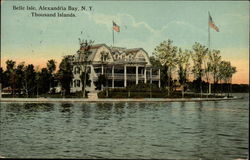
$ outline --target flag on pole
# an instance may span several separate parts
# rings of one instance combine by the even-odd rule
[[[120,32],[120,26],[118,26],[113,20],[113,30],[117,31],[115,32]]]
[[[219,28],[217,27],[213,21],[211,15],[210,17],[210,12],[209,14],[209,26],[218,32],[219,32]]]

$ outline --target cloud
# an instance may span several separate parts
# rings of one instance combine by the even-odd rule
[[[132,15],[126,14],[121,14],[113,15],[97,13],[93,14],[86,12],[85,14],[97,24],[101,24],[106,26],[108,30],[110,30],[112,23],[112,21],[114,21],[119,25],[124,25],[136,28],[143,26],[145,28],[153,34],[157,33],[157,30],[154,29],[149,25],[145,22],[142,21],[138,22],[135,19]],[[128,19],[130,20],[127,20]]]
[[[159,28],[153,28],[148,22],[136,20],[134,16],[126,13],[109,14],[97,13],[90,13],[86,12],[85,14],[88,16],[89,20],[106,28],[108,32],[111,32],[112,22],[113,20],[120,26],[122,31],[131,34],[137,34],[136,36],[130,37],[124,35],[120,35],[123,39],[119,42],[123,42],[123,46],[132,46],[137,45],[146,49],[150,52],[152,52],[155,46],[164,40],[169,39],[169,38],[182,45],[187,45],[187,42],[199,40],[207,36],[207,29],[202,29],[196,26],[184,21],[173,20],[161,26],[156,26]],[[126,26],[127,30],[122,27]],[[199,38],[194,38],[197,37]]]
[[[197,32],[197,31],[204,35],[206,35],[206,31],[188,23],[187,22],[174,20],[169,22],[163,26],[159,28],[155,29],[152,27],[147,23],[143,21],[136,21],[134,17],[135,16],[133,16],[129,14],[123,14],[111,15],[107,14],[95,13],[96,14],[84,13],[97,24],[100,24],[105,25],[110,31],[110,26],[113,24],[110,22],[114,21],[121,25],[126,25],[130,27],[136,28],[140,28],[140,27],[144,28],[152,34],[161,36],[160,35],[168,30],[170,31],[172,27],[177,26],[175,25],[181,26],[184,28],[188,28],[192,30]]]

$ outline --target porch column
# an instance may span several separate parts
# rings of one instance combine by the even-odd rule
[[[114,88],[114,64],[112,67],[112,88]]]
[[[103,64],[101,70],[102,68],[101,72],[102,70],[102,76],[104,73],[104,69]]]
[[[93,88],[95,87],[93,78],[94,76],[95,70],[94,72],[94,67],[92,66],[90,66],[91,71],[90,76],[91,84],[91,88]],[[94,90],[96,89],[92,89]]]
[[[138,84],[138,66],[136,66],[136,84]]]
[[[124,87],[128,86],[127,85],[127,74],[126,65],[124,65]]]
[[[158,70],[159,80],[158,84],[159,88],[161,87],[161,83],[160,79],[161,81],[160,69]]]
[[[147,83],[147,77],[146,79],[147,75],[147,70],[145,66],[144,71],[144,83]]]
[[[152,68],[150,68],[150,84],[152,84]]]

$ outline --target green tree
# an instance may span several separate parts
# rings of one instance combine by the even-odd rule
[[[15,94],[14,90],[15,92],[16,80],[16,74],[15,72],[16,62],[12,60],[7,60],[6,63],[6,69],[5,73],[7,81],[7,84],[6,85],[11,87],[12,91],[13,96]]]
[[[35,81],[36,79],[36,75],[33,64],[29,64],[29,65],[25,67],[24,73],[25,77],[24,75],[25,81],[25,86],[26,92],[28,96],[34,95],[34,94],[36,90],[36,85]]]
[[[82,84],[82,89],[85,90],[87,90],[83,87],[89,86],[90,87],[91,86],[91,82],[89,73],[87,70],[87,73],[83,72],[81,73],[80,78],[83,85]]]
[[[155,56],[150,56],[149,58],[151,63],[153,67],[156,67],[161,68],[162,66],[160,61],[158,60],[160,59],[156,59]]]
[[[6,87],[9,87],[9,81],[6,71],[4,71],[1,67],[0,70],[0,82],[2,86],[1,85],[2,89]]]
[[[50,91],[50,86],[47,84],[49,84],[51,79],[50,80],[51,76],[50,71],[46,68],[42,68],[40,72],[37,73],[37,79],[36,77],[37,83],[37,91],[38,93],[36,94],[41,94],[48,93],[49,89]]]
[[[192,71],[194,75],[195,79],[196,77],[196,83],[197,81],[200,85],[200,90],[201,96],[202,98],[202,78],[204,75],[204,69],[205,71],[203,64],[204,64],[205,56],[209,53],[208,48],[207,48],[199,43],[195,42],[194,46],[193,44],[193,49],[194,51],[192,55],[193,64],[193,68]]]
[[[214,94],[216,93],[218,80],[219,80],[219,76],[220,74],[219,69],[221,61],[220,51],[218,50],[211,50],[213,51],[209,52],[209,55],[208,68],[207,67],[208,72],[211,72],[213,80],[214,87],[213,91],[214,89]]]
[[[52,74],[56,69],[56,61],[52,59],[50,60],[48,60],[47,64],[47,68],[49,74],[50,72]]]
[[[176,64],[176,61],[177,47],[172,45],[173,41],[169,40],[165,41],[164,41],[157,46],[156,47],[153,53],[160,62],[163,67],[164,65],[167,70],[168,77],[167,82],[168,80],[168,96],[171,90],[172,92],[171,78],[172,80],[172,72]]]
[[[100,74],[98,77],[97,82],[96,80],[95,85],[97,90],[101,90],[102,88],[102,86],[106,86],[107,79],[105,75]]]
[[[190,66],[190,62],[189,62],[191,54],[192,54],[192,52],[188,50],[185,50],[184,52],[179,48],[177,56],[178,73],[179,79],[179,83],[181,84],[182,88],[182,95],[184,98],[184,88],[186,84],[186,83],[188,80],[188,73]]]
[[[18,65],[16,69],[15,68],[16,78],[16,85],[17,93],[19,93],[19,95],[24,88],[25,84],[23,80],[24,76],[25,78],[24,69],[25,69],[24,62],[23,62],[19,64]]]
[[[229,94],[231,91],[232,77],[235,72],[236,74],[237,69],[236,71],[236,67],[230,65],[232,64],[228,61],[221,61],[221,63],[219,65],[219,80],[224,81],[224,83],[226,83],[228,87],[227,88],[227,92],[229,97]]]
[[[82,82],[83,84],[83,97],[86,97],[86,86],[89,80],[90,79],[85,79],[89,77],[88,75],[87,77],[87,68],[89,63],[90,63],[89,59],[89,55],[92,53],[91,50],[92,44],[95,42],[91,40],[87,41],[89,40],[81,40],[79,37],[80,43],[80,50],[78,50],[78,54],[79,54],[83,62],[83,69],[84,69],[82,78],[84,78]]]
[[[54,81],[55,77],[54,79],[54,73],[56,69],[56,61],[52,59],[50,60],[48,60],[47,64],[47,68],[49,75],[49,86],[50,88],[53,87],[51,88],[55,87]]]
[[[63,92],[64,90],[66,95],[70,94],[70,85],[72,81],[73,77],[71,61],[70,57],[66,56],[62,59],[62,60],[59,66],[58,77],[58,79],[61,85]]]
[[[1,66],[0,71],[0,82],[3,86],[4,82],[4,77],[3,79],[4,75],[4,72]]]

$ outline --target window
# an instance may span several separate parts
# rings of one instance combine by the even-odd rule
[[[76,66],[74,69],[74,74],[76,74]]]
[[[74,70],[74,74],[80,74],[80,68],[79,67],[75,67]]]
[[[80,69],[81,68],[77,67],[77,73],[80,74]]]
[[[77,87],[80,87],[80,80],[77,80]]]
[[[87,70],[87,73],[91,73],[91,67],[89,66]]]
[[[73,81],[73,86],[76,87],[76,80]]]
[[[140,61],[143,61],[144,63],[145,59],[145,58],[141,53],[138,57],[139,62]]]

